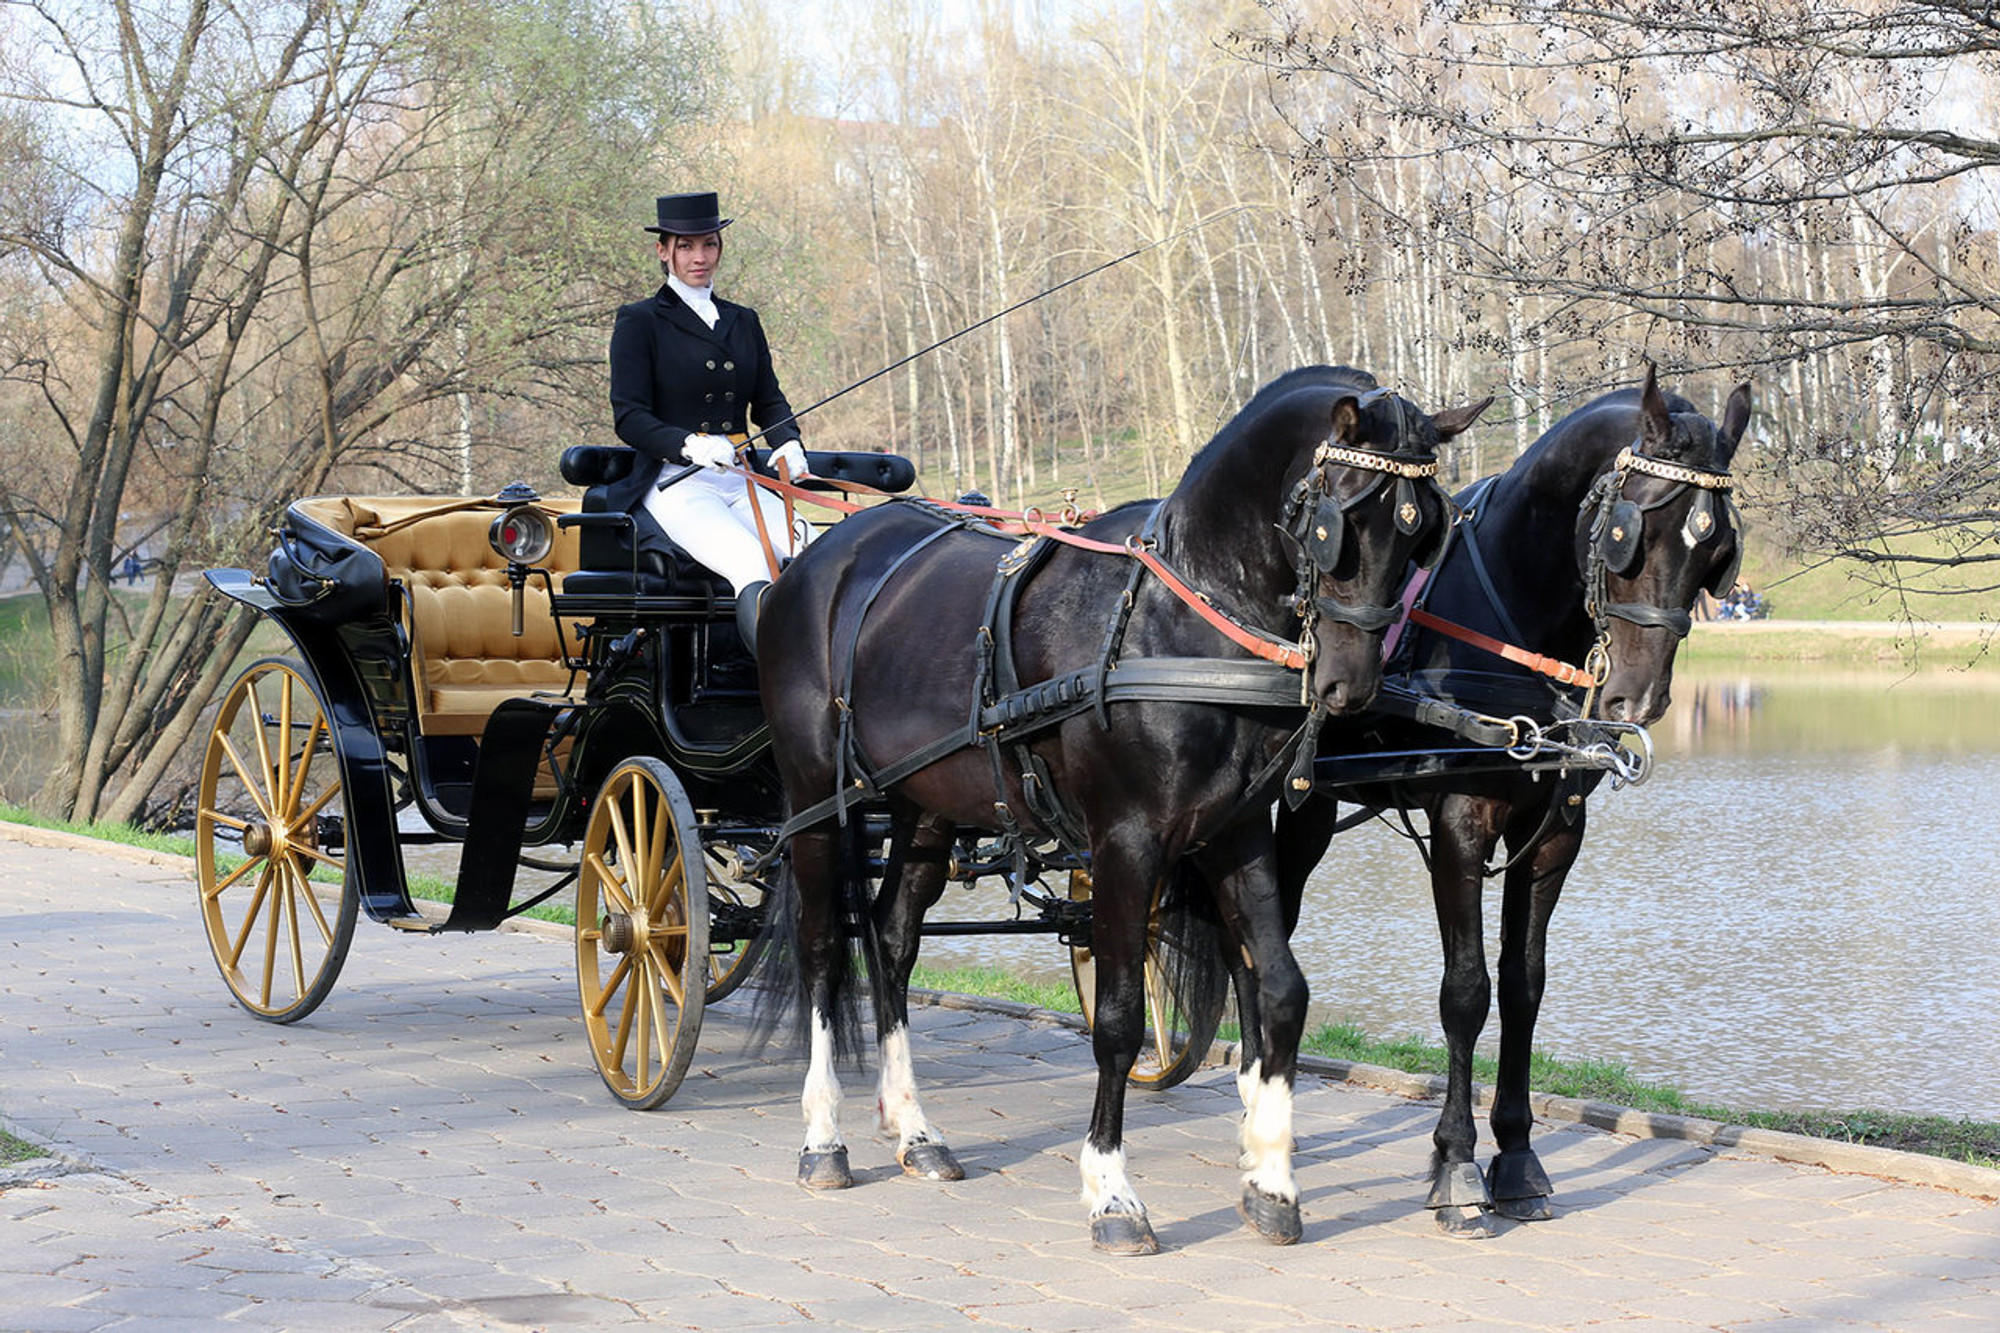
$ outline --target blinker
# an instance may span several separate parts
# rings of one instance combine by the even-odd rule
[[[1704,489],[1698,491],[1689,508],[1683,529],[1683,536],[1690,547],[1708,540],[1715,535],[1717,528],[1715,517],[1713,492]]]
[[[1595,536],[1606,568],[1622,576],[1630,573],[1637,563],[1643,531],[1643,514],[1638,504],[1629,500],[1620,500],[1612,505],[1607,515],[1600,519],[1601,529]]]
[[[1718,565],[1704,586],[1713,596],[1724,597],[1733,587],[1739,574],[1742,560],[1741,523],[1734,502],[1725,497],[1724,506],[1733,532],[1739,534],[1732,547],[1728,558]],[[1709,530],[1713,531],[1713,521]]]
[[[1303,537],[1303,543],[1308,557],[1319,572],[1328,573],[1338,564],[1344,543],[1346,522],[1339,505],[1331,496],[1322,499],[1313,511]]]

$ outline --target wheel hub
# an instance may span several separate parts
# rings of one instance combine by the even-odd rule
[[[262,821],[256,821],[246,827],[243,834],[243,847],[245,854],[251,857],[262,857],[270,855],[275,844],[276,840],[269,824]]]
[[[610,952],[621,954],[629,953],[633,946],[636,934],[631,917],[623,913],[613,913],[605,916],[602,932],[603,945]]]

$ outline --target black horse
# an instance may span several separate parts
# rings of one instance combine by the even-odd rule
[[[1117,1252],[1154,1252],[1158,1244],[1122,1161],[1122,1099],[1142,1039],[1142,964],[1150,911],[1181,857],[1200,863],[1219,911],[1250,959],[1265,1025],[1258,1077],[1246,1081],[1244,1214],[1260,1232],[1286,1243],[1301,1231],[1291,1167],[1290,1091],[1307,985],[1289,950],[1277,893],[1269,803],[1288,767],[1304,767],[1316,720],[1365,706],[1379,685],[1380,643],[1404,564],[1443,537],[1445,498],[1434,482],[1436,444],[1469,426],[1486,404],[1428,416],[1351,368],[1295,370],[1265,388],[1195,457],[1170,498],[1120,508],[1080,529],[1091,550],[1045,536],[1002,546],[989,528],[921,503],[890,503],[844,521],[811,547],[770,588],[760,624],[760,686],[791,811],[789,919],[811,1059],[802,1099],[807,1128],[799,1179],[812,1188],[850,1184],[834,1063],[851,982],[847,930],[859,932],[875,1009],[881,1117],[907,1173],[955,1179],[963,1172],[920,1107],[911,1070],[905,998],[923,916],[941,895],[959,829],[997,830],[1022,849],[1063,845],[1092,875],[1099,1083],[1080,1167],[1096,1245]],[[881,893],[868,903],[840,795],[882,793],[893,826]],[[1267,666],[1228,646],[1212,614],[1264,632],[1244,636],[1304,670]]]
[[[1721,592],[1733,583],[1741,553],[1727,470],[1752,412],[1748,383],[1732,391],[1719,428],[1681,396],[1660,394],[1650,367],[1643,388],[1606,394],[1559,421],[1506,471],[1457,497],[1464,511],[1444,557],[1422,592],[1420,606],[1441,620],[1567,664],[1586,663],[1601,682],[1580,704],[1592,716],[1621,723],[1651,724],[1667,710],[1674,658],[1700,591]],[[1548,1218],[1551,1184],[1530,1143],[1529,1056],[1544,985],[1547,925],[1586,832],[1585,798],[1604,770],[1532,773],[1508,761],[1439,755],[1452,739],[1417,721],[1379,713],[1328,727],[1320,742],[1319,798],[1277,816],[1278,871],[1287,924],[1296,924],[1306,876],[1322,857],[1336,826],[1336,798],[1374,809],[1423,809],[1431,829],[1429,863],[1445,961],[1439,1001],[1449,1058],[1447,1094],[1437,1128],[1429,1204],[1449,1234],[1490,1235],[1493,1211],[1518,1221]],[[1414,624],[1401,632],[1389,678],[1492,719],[1577,717],[1579,703],[1538,677],[1446,632]],[[1492,1126],[1498,1153],[1483,1180],[1475,1163],[1470,1061],[1491,1002],[1481,913],[1483,881],[1496,873],[1503,882],[1499,983],[1501,1038]],[[1257,1026],[1258,993],[1238,976],[1246,1042]],[[1370,770],[1386,771],[1402,762],[1407,775],[1367,781]],[[1502,868],[1487,866],[1504,843]]]

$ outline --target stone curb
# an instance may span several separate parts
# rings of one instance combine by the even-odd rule
[[[1635,1137],[1680,1140],[1716,1149],[1942,1189],[1982,1200],[2000,1200],[2000,1170],[1891,1148],[1850,1143],[1537,1092],[1530,1095],[1532,1112],[1547,1121],[1579,1124]],[[1301,1054],[1300,1072],[1417,1099],[1432,1100],[1443,1097],[1446,1079],[1361,1063]],[[40,847],[82,851],[162,868],[187,869],[190,858],[48,829],[0,821],[0,837]],[[1005,1016],[1085,1031],[1082,1017],[1020,1002],[944,992],[912,989],[912,1003]],[[16,1172],[26,1179],[92,1168],[57,1156],[0,1168],[0,1186],[9,1183]],[[529,918],[513,918],[500,928],[568,941],[571,928]],[[1204,1063],[1232,1067],[1239,1057],[1236,1043],[1217,1042]],[[1477,1105],[1489,1107],[1494,1093],[1490,1085],[1474,1084]]]

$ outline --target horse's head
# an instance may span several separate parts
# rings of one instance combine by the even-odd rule
[[[1580,509],[1576,532],[1577,556],[1584,573],[1585,603],[1597,629],[1596,665],[1602,677],[1596,713],[1608,719],[1646,724],[1657,720],[1668,708],[1674,655],[1691,626],[1691,609],[1702,590],[1721,595],[1733,585],[1740,562],[1740,522],[1730,494],[1729,466],[1752,413],[1750,385],[1741,384],[1730,394],[1720,426],[1696,411],[1671,411],[1650,366],[1639,403],[1637,435],[1599,476]]]
[[[1314,448],[1303,475],[1290,489],[1280,529],[1293,556],[1299,585],[1293,599],[1312,642],[1312,694],[1334,713],[1356,712],[1370,704],[1381,681],[1381,634],[1401,615],[1398,600],[1405,572],[1412,562],[1429,567],[1441,553],[1450,521],[1449,502],[1436,481],[1438,444],[1469,428],[1493,399],[1429,415],[1386,388],[1339,393],[1332,401],[1325,439]]]

